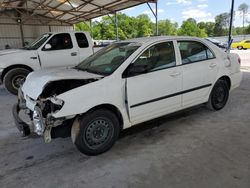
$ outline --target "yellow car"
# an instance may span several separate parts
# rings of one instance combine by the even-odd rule
[[[243,49],[250,49],[250,40],[244,40],[239,42],[233,43],[232,44],[232,48],[236,48],[240,50]]]

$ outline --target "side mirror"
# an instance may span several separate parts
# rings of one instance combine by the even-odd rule
[[[50,50],[52,48],[51,44],[49,44],[47,43],[44,47],[45,50]]]
[[[126,72],[126,77],[137,76],[135,75],[143,74],[148,72],[147,65],[145,65],[141,64],[143,65],[138,64],[140,65],[131,64],[128,68]]]

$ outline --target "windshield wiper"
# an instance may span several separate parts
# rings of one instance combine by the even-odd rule
[[[76,67],[72,67],[75,69],[88,72],[91,73],[97,74],[100,75],[105,76],[106,74],[90,69],[86,68],[81,68],[77,66],[74,66]]]

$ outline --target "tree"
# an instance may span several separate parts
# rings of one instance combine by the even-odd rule
[[[158,25],[158,26],[159,35],[177,35],[177,31],[178,25],[175,21],[175,23],[173,23],[169,20],[168,19],[164,20],[159,20]]]
[[[207,35],[205,29],[200,29],[197,24],[195,19],[191,18],[188,19],[182,23],[181,27],[178,31],[178,35],[189,36],[206,37],[207,37]]]
[[[75,23],[75,27],[74,25],[76,31],[86,31],[90,32],[90,23],[87,22],[83,23],[85,22],[81,22],[76,24]]]
[[[248,11],[249,6],[245,3],[241,3],[243,4],[239,5],[238,10],[239,11],[241,12],[243,19],[243,30],[244,32],[245,19],[246,13],[247,15]]]
[[[245,34],[250,34],[250,24],[249,24],[245,31]]]
[[[153,33],[153,24],[150,19],[148,15],[147,14],[144,14],[137,16],[135,21],[136,23],[136,25],[134,29],[138,30],[137,31],[137,37],[140,37],[149,36],[153,35],[154,31]]]
[[[213,22],[200,22],[199,24],[198,22],[198,27],[201,29],[205,29],[206,34],[211,37],[214,36],[214,31],[215,23]]]
[[[214,34],[216,36],[223,36],[227,34],[228,29],[230,21],[230,14],[228,13],[224,13],[217,15],[215,18]]]

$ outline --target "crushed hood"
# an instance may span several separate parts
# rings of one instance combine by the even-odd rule
[[[76,69],[68,68],[63,68],[59,69],[55,69],[47,70],[37,71],[30,73],[26,79],[26,80],[22,87],[22,91],[26,97],[26,95],[36,100],[40,95],[47,84],[53,81],[66,80],[78,80],[91,79],[95,79],[102,78],[103,76],[91,73],[85,72],[87,71],[81,71]]]

